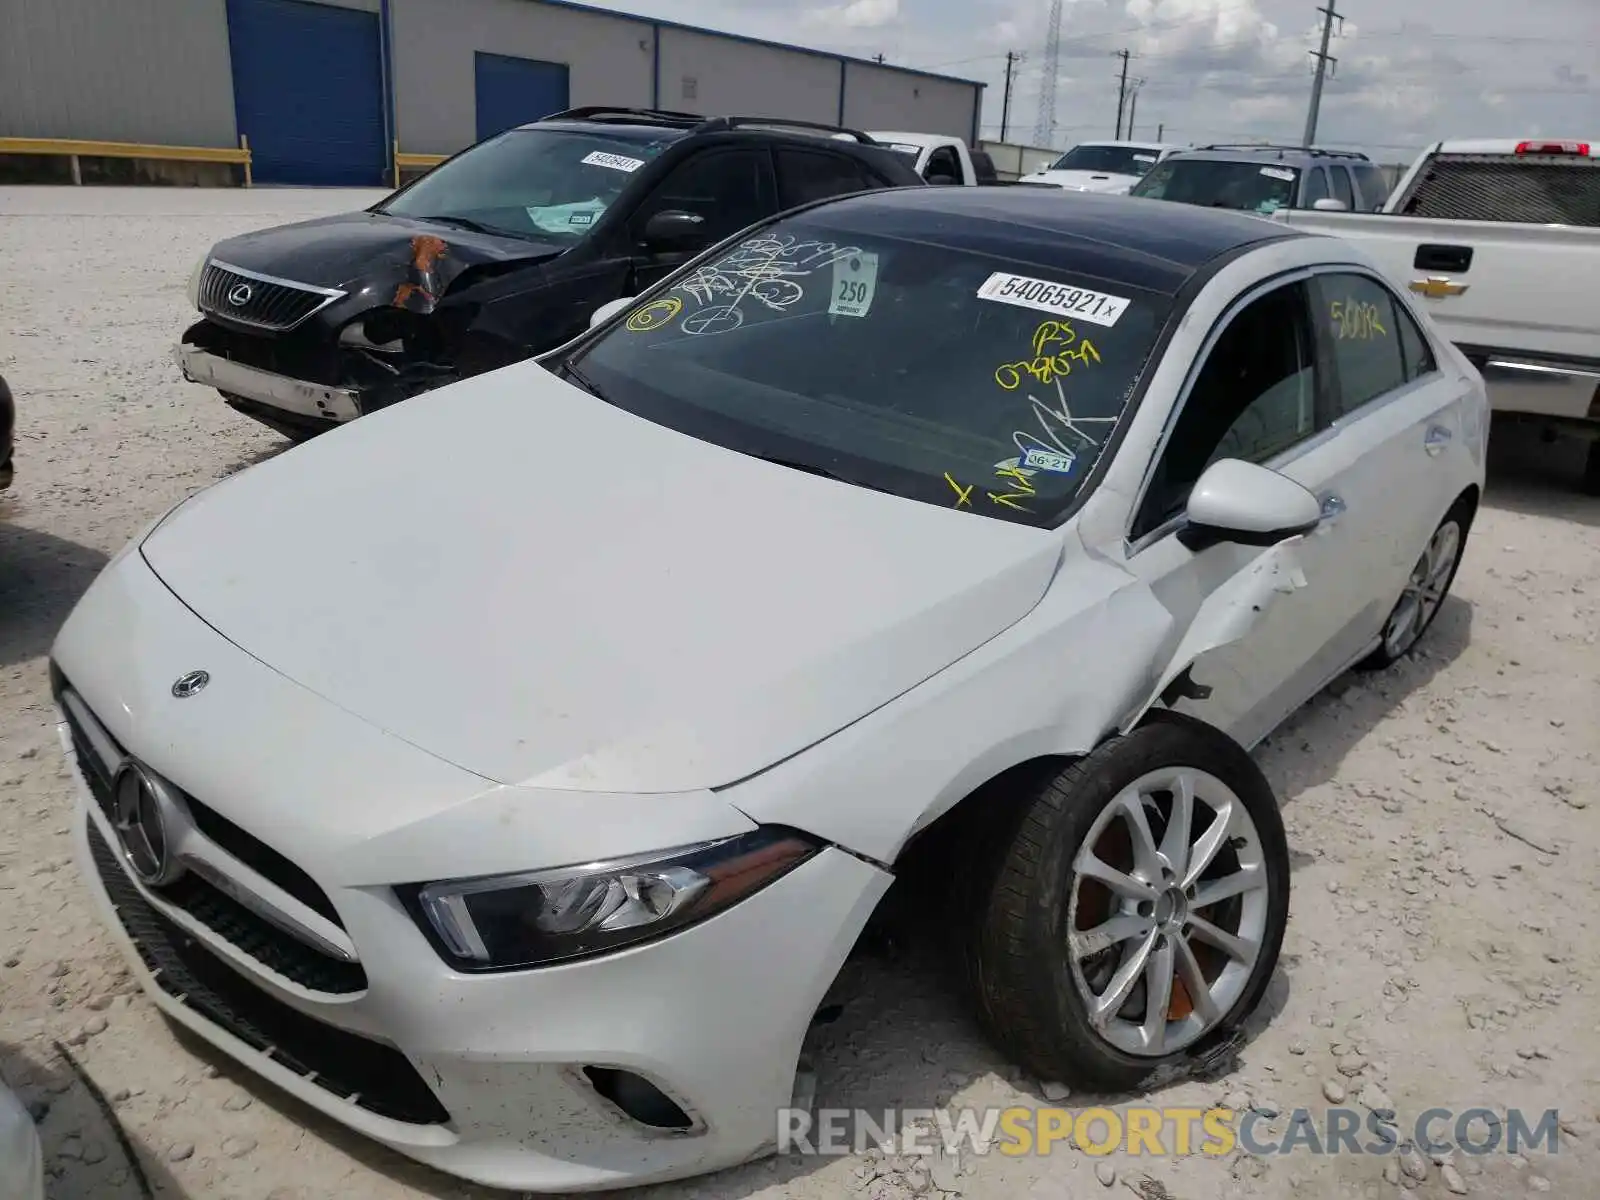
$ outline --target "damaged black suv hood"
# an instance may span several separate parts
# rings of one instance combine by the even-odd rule
[[[371,212],[357,212],[310,220],[245,234],[219,242],[212,250],[210,258],[251,272],[354,293],[370,289],[372,302],[428,310],[456,278],[469,269],[491,263],[534,262],[558,256],[566,247],[556,242],[467,230],[445,223]]]

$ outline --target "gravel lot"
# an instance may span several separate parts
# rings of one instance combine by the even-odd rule
[[[901,1198],[936,1187],[985,1198],[1135,1195],[1201,1200],[1232,1195],[1340,1197],[1592,1195],[1600,1164],[1600,896],[1600,644],[1600,502],[1573,493],[1577,451],[1498,429],[1490,488],[1452,598],[1415,660],[1383,676],[1340,680],[1258,754],[1284,805],[1295,859],[1293,912],[1280,975],[1236,1067],[1223,1079],[1170,1086],[1155,1103],[1323,1109],[1331,1096],[1370,1106],[1391,1098],[1404,1124],[1427,1107],[1560,1108],[1565,1129],[1556,1157],[1356,1158],[1095,1158],[1064,1148],[1048,1158],[977,1157],[927,1173],[881,1155],[824,1162],[771,1161],[638,1196]],[[18,479],[0,514],[0,1070],[40,1112],[54,1200],[137,1200],[143,1175],[157,1195],[244,1200],[386,1200],[487,1195],[416,1167],[329,1124],[169,1028],[131,984],[92,913],[69,852],[72,789],[55,742],[44,658],[57,625],[98,569],[141,525],[191,491],[282,450],[287,443],[229,411],[215,394],[181,381],[169,349],[188,319],[183,285],[194,260],[218,237],[369,202],[369,193],[281,190],[231,191],[0,188],[0,367],[19,400]],[[820,1101],[841,1106],[1043,1104],[1042,1092],[984,1045],[941,979],[914,954],[875,953],[854,964],[859,991],[820,1049]],[[105,1096],[104,1112],[80,1080],[79,1069]],[[143,1168],[130,1170],[118,1125]]]

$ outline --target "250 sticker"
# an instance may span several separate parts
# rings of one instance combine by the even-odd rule
[[[1020,306],[1076,318],[1106,327],[1113,327],[1131,302],[1127,299],[1057,282],[1004,273],[993,273],[976,292],[980,299]]]

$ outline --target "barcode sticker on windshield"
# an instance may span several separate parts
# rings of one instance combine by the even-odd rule
[[[1114,326],[1130,303],[1128,299],[1073,286],[1024,276],[994,272],[976,292],[979,298],[1053,313],[1086,321],[1106,327]]]
[[[832,291],[828,311],[832,316],[864,317],[868,314],[873,300],[878,269],[878,256],[874,253],[861,252],[839,259],[834,263]]]
[[[1293,171],[1288,169],[1269,167],[1260,168],[1259,175],[1283,181],[1293,181],[1295,177]]]
[[[624,172],[631,173],[644,165],[645,161],[605,152],[595,151],[585,156],[580,162],[587,164],[600,166]]]

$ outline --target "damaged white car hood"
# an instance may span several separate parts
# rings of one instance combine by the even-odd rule
[[[626,414],[527,362],[411,399],[230,478],[180,507],[142,545],[149,566],[203,620],[257,659],[355,715],[451,763],[497,781],[568,789],[665,792],[729,784],[807,747],[905,692],[1024,617],[1046,591],[1061,555],[1061,535],[874,492],[735,453]]]

